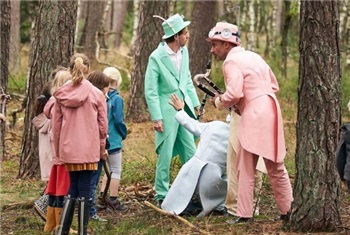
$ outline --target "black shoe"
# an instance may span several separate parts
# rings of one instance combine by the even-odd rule
[[[284,215],[281,215],[273,220],[277,221],[284,221],[288,220],[289,216],[289,213],[288,213]]]
[[[97,210],[105,210],[107,207],[106,203],[103,199],[102,197],[98,197],[98,200],[97,198],[95,206]]]
[[[232,218],[237,217],[235,215],[230,213],[227,209],[228,208],[224,208],[221,212],[222,212],[222,215],[226,216],[224,217]]]
[[[226,216],[227,213],[229,213],[225,210],[214,210],[210,212],[210,214],[216,216],[214,215],[221,216]]]
[[[108,199],[106,203],[108,208],[113,211],[118,212],[126,212],[128,209],[128,207],[124,205],[122,205],[120,201],[118,199],[112,200]]]
[[[163,202],[163,200],[159,200],[157,201],[157,205],[160,209]]]
[[[247,223],[251,223],[253,222],[253,218],[247,217],[248,218],[244,217],[239,217],[235,220],[230,220],[226,221],[226,223],[231,224]]]

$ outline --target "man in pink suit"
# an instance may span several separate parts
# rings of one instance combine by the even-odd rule
[[[291,186],[289,177],[283,161],[286,154],[282,115],[278,101],[275,94],[279,89],[276,78],[269,66],[258,54],[246,50],[240,46],[240,40],[237,26],[224,22],[218,22],[214,28],[209,32],[209,36],[207,40],[211,43],[211,52],[217,60],[223,60],[223,72],[226,89],[225,93],[221,95],[217,94],[211,101],[217,107],[222,106],[236,110],[241,116],[240,122],[238,128],[237,159],[234,166],[237,173],[238,183],[237,214],[238,218],[232,223],[252,222],[254,202],[253,204],[254,176],[259,155],[263,157],[278,208],[280,212],[280,219],[286,219],[293,199]]]

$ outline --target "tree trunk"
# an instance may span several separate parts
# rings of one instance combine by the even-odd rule
[[[10,71],[15,72],[15,73],[19,71],[20,67],[20,57],[21,59],[20,52],[20,1],[10,1],[11,3],[11,25],[10,42],[9,67]]]
[[[79,42],[80,42],[82,37],[83,32],[82,30],[85,24],[85,20],[87,13],[87,1],[81,0],[77,0],[78,7],[77,8],[77,19],[75,35],[75,39],[74,41],[78,43]],[[80,43],[79,44],[80,46]]]
[[[96,47],[97,49],[96,38],[97,34],[102,30],[102,19],[105,8],[106,0],[99,1],[87,1],[87,13],[85,18],[85,22],[81,38],[80,43],[79,42],[80,47],[78,51],[85,54],[89,58],[91,62],[91,66],[93,69],[97,67],[98,64],[96,58]],[[100,46],[104,44],[100,42]]]
[[[115,34],[114,41],[114,46],[117,50],[120,46],[122,41],[122,37],[124,22],[127,10],[128,1],[123,1],[119,0],[113,2],[113,13],[112,30]]]
[[[192,20],[189,26],[190,39],[189,40],[189,55],[191,59],[190,69],[192,77],[197,74],[206,72],[205,66],[211,57],[210,49],[211,45],[205,40],[208,36],[210,29],[214,27],[216,22],[214,17],[207,17],[210,16],[215,16],[216,10],[216,1],[195,1],[193,10],[192,15]]]
[[[138,37],[137,33],[139,21],[140,9],[140,0],[134,0],[133,3],[134,16],[133,23],[133,31],[132,38],[130,44],[130,55],[134,55],[135,45],[137,37]]]
[[[292,207],[290,224],[292,231],[307,232],[334,231],[341,223],[339,210],[340,206],[340,187],[339,178],[335,166],[335,152],[339,137],[339,129],[341,125],[341,72],[340,65],[338,1],[301,1],[300,16],[300,42],[299,47],[300,53],[299,74],[297,132],[297,141],[295,163],[297,172],[294,187],[294,199]]]
[[[247,33],[247,49],[251,51],[255,51],[256,44],[255,35],[255,20],[254,3],[253,1],[248,1],[247,4],[247,14],[248,18]]]
[[[190,19],[191,17],[191,13],[193,10],[193,2],[191,1],[186,1],[182,4],[184,4],[184,14],[185,18]]]
[[[346,4],[344,1],[344,4],[345,15],[344,20],[344,25],[343,40],[345,48],[345,64],[348,69],[350,68],[350,4],[349,0],[347,0]]]
[[[282,30],[283,16],[283,4],[287,1],[276,1],[276,6],[277,10],[276,15],[276,28],[273,29],[275,30],[277,35],[279,35],[280,34]]]
[[[288,33],[292,17],[291,18],[290,9],[291,2],[289,1],[284,1],[284,19],[282,33],[281,43],[282,59],[282,74],[285,79],[287,78],[287,69],[288,51]]]
[[[38,140],[38,132],[31,123],[35,115],[34,108],[35,99],[39,95],[44,84],[49,81],[51,72],[59,65],[68,67],[70,58],[74,52],[74,39],[77,11],[77,2],[74,0],[69,1],[45,0],[40,1],[38,14],[33,31],[33,41],[31,46],[29,62],[29,71],[27,79],[27,99],[22,142],[22,150],[20,158],[20,165],[18,177],[25,179],[30,178],[39,177]]]
[[[271,24],[272,18],[271,14],[267,13],[270,11],[266,10],[266,14],[269,15],[266,17],[265,24],[263,27],[265,31],[265,35],[266,39],[265,40],[266,42],[264,52],[264,57],[267,58],[269,56],[270,52],[271,43],[271,39],[270,39],[272,36],[271,30],[272,30]],[[269,7],[270,3],[268,1],[266,8],[269,9]]]
[[[109,42],[110,29],[108,28],[106,23],[111,16],[112,6],[112,2],[113,1],[109,0],[105,2],[104,7],[103,13],[101,18],[100,25],[101,25],[99,30],[98,39],[98,45],[96,45],[95,53],[96,59],[99,59],[100,51],[101,47],[102,48],[106,49],[110,47],[109,46],[108,40]],[[96,42],[96,36],[95,38],[95,44]],[[106,50],[105,53],[107,53]]]
[[[273,58],[276,58],[276,50],[277,32],[277,26],[278,8],[278,1],[280,0],[273,0],[272,5],[271,27],[269,31],[270,33],[270,45],[272,50],[273,56]]]
[[[0,25],[1,29],[1,56],[0,79],[0,88],[6,93],[9,74],[9,55],[10,39],[11,17],[11,7],[10,0],[4,0],[0,1],[1,23]],[[2,158],[5,153],[5,143],[4,138],[6,125],[0,122],[0,159],[2,163]]]
[[[163,36],[162,21],[157,18],[153,18],[153,15],[159,15],[166,19],[168,16],[168,1],[152,1],[142,0],[140,3],[140,12],[135,45],[133,56],[134,64],[134,68],[131,79],[130,100],[129,99],[126,115],[126,119],[129,121],[138,122],[142,122],[148,119],[149,116],[146,110],[146,104],[144,94],[144,77],[149,57],[152,51],[157,47]]]
[[[346,36],[347,32],[347,22],[350,20],[348,14],[348,5],[347,1],[349,0],[343,0],[339,2],[339,11],[340,25],[339,29],[340,39],[342,45],[345,45],[346,40],[347,40]]]
[[[217,0],[217,15],[220,17],[225,14],[225,9],[224,0]]]

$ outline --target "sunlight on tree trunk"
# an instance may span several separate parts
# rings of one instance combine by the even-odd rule
[[[35,101],[45,83],[50,80],[50,75],[53,69],[60,65],[68,67],[70,58],[74,51],[74,39],[77,11],[77,4],[75,0],[68,1],[45,0],[40,1],[38,13],[33,31],[33,40],[30,51],[29,66],[29,70],[27,80],[27,89],[26,94],[27,98],[22,141],[22,150],[20,158],[20,164],[18,177],[24,179],[39,177],[38,138],[38,132],[31,122],[35,115]]]
[[[140,6],[140,0],[134,0],[133,3],[134,16],[133,23],[133,27],[132,38],[130,44],[130,55],[133,55],[133,53],[135,49],[135,45],[136,39],[138,35],[137,36],[137,31],[139,22]]]
[[[255,33],[255,13],[253,3],[254,3],[253,1],[249,1],[248,3],[247,1],[247,9],[248,13],[247,14],[248,18],[247,33],[247,49],[251,51],[255,51],[256,46]]]
[[[335,156],[336,148],[339,138],[339,129],[341,125],[341,77],[340,62],[338,1],[302,1],[300,11],[300,48],[298,103],[297,132],[297,141],[295,161],[296,169],[296,175],[294,187],[294,199],[291,212],[290,222],[291,230],[301,232],[310,232],[333,231],[341,224],[339,208],[340,204],[340,180],[335,167]]]
[[[2,88],[6,94],[7,89],[7,85],[9,74],[9,57],[10,37],[11,15],[11,6],[9,0],[0,1],[1,23],[0,25],[1,29],[1,56],[0,79],[0,89]],[[5,124],[0,121],[0,157],[1,163],[3,157],[5,153],[5,144],[4,140],[5,128]]]
[[[278,5],[279,0],[276,0],[272,1],[272,13],[271,26],[270,33],[271,31],[270,38],[270,44],[272,52],[274,58],[276,58],[277,55],[276,54],[277,29],[278,8],[279,4]]]
[[[343,2],[344,16],[344,23],[342,29],[343,27],[342,41],[345,47],[345,64],[348,69],[350,68],[350,1],[348,0],[347,0]]]

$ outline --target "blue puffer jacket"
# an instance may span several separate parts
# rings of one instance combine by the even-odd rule
[[[115,152],[121,149],[122,147],[122,140],[126,139],[127,132],[127,128],[124,122],[124,115],[123,108],[124,105],[122,97],[119,94],[117,90],[110,90],[108,93],[107,103],[108,109],[108,138],[109,144],[108,153],[110,154]]]

